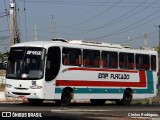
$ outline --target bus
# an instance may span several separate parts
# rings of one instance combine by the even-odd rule
[[[86,99],[90,100],[92,104],[97,105],[103,105],[107,100],[111,101],[115,101],[117,105],[128,105],[135,99],[142,99],[155,97],[157,95],[158,87],[158,54],[155,50],[147,48],[135,49],[117,44],[104,43],[80,40],[71,40],[55,39],[52,41],[36,41],[20,43],[16,44],[11,47],[8,59],[7,69],[6,76],[6,88],[5,93],[6,97],[20,98],[24,98],[28,100],[30,104],[34,105],[38,105],[42,104],[44,100],[52,100],[61,105],[69,105],[73,99],[76,100]]]

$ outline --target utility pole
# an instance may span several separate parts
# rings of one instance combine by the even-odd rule
[[[160,46],[160,24],[159,26],[155,25],[154,26],[154,27],[158,27],[159,29],[159,38],[158,49]],[[160,50],[157,51],[160,53]]]
[[[52,17],[52,39],[54,39],[54,25],[53,14]]]
[[[19,32],[18,25],[17,21],[16,8],[15,0],[10,0],[10,44],[11,46],[15,44],[20,42]]]
[[[35,23],[35,42],[37,39],[37,28]]]
[[[148,33],[146,32],[143,33],[144,37],[144,47],[147,47],[147,41]]]
[[[159,48],[160,46],[160,25],[158,26],[159,28]]]

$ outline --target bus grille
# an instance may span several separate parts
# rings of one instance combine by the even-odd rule
[[[30,93],[22,93],[16,92],[12,92],[13,94],[18,95],[30,95]]]
[[[28,88],[19,88],[15,87],[15,89],[24,90],[28,90]]]

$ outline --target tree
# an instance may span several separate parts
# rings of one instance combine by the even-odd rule
[[[160,46],[157,46],[156,49],[156,50],[159,54],[160,50]]]

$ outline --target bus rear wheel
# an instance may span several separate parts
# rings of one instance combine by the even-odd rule
[[[70,104],[71,102],[72,96],[70,90],[64,90],[62,93],[61,100],[61,104],[62,106],[66,106]]]
[[[37,106],[42,104],[43,103],[43,99],[28,99],[29,103],[34,106]]]

